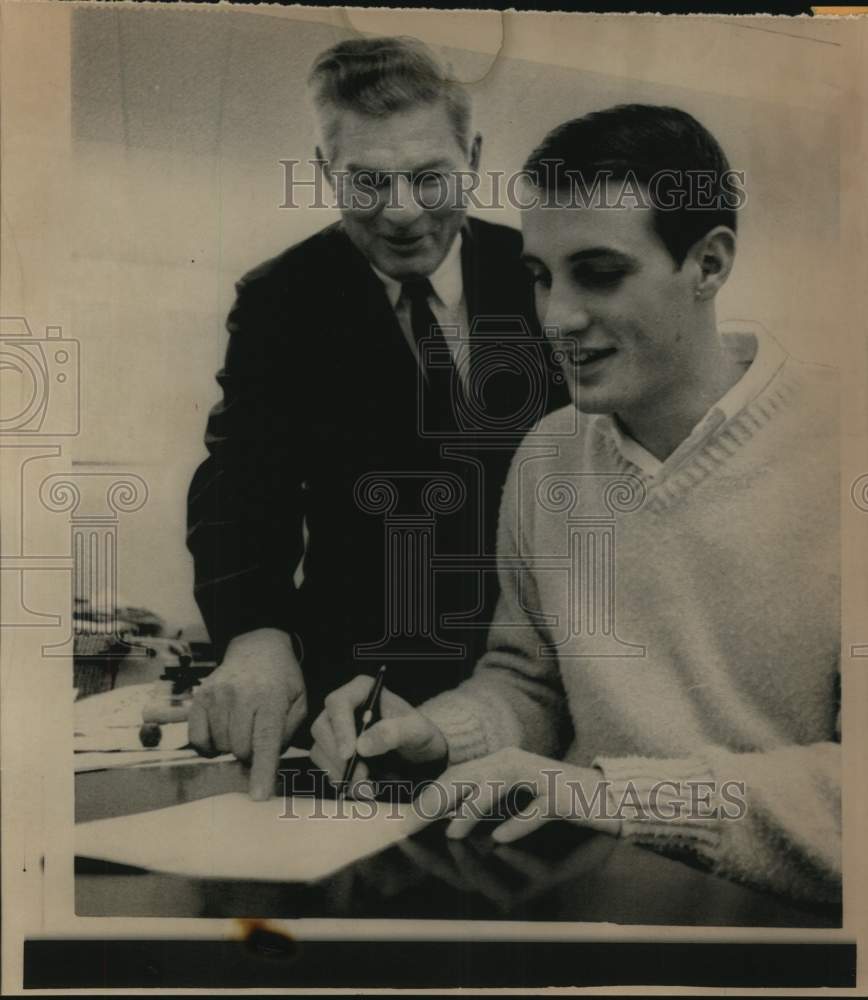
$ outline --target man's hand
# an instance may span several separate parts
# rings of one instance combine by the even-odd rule
[[[229,643],[222,664],[196,689],[189,717],[189,739],[196,749],[206,754],[231,752],[242,761],[251,765],[250,794],[254,800],[268,799],[272,793],[280,755],[307,714],[306,691],[302,672],[287,634],[279,629],[262,628],[238,636]]]
[[[411,766],[443,760],[445,765],[448,749],[445,738],[437,727],[406,701],[384,687],[380,697],[380,720],[357,738],[355,712],[366,700],[374,682],[372,677],[360,675],[326,697],[324,710],[311,727],[311,734],[315,742],[310,755],[315,766],[325,771],[333,784],[341,783],[346,762],[356,749],[363,758],[377,757],[392,751]],[[354,775],[356,781],[363,781],[369,774],[368,768],[360,760]]]
[[[621,820],[606,817],[607,800],[605,786],[598,787],[604,778],[602,771],[542,757],[517,748],[509,748],[449,768],[438,779],[435,785],[424,789],[417,802],[417,813],[429,819],[455,814],[446,831],[448,837],[459,839],[466,837],[482,818],[498,813],[501,799],[513,790],[521,789],[531,794],[533,799],[518,815],[508,818],[493,831],[492,838],[500,843],[509,843],[527,835],[552,819],[567,819],[596,830],[618,836]]]

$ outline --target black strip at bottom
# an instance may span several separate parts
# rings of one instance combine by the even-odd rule
[[[402,988],[594,986],[851,987],[856,985],[856,945],[848,943],[694,943],[447,941],[298,941],[255,924],[244,941],[192,940],[155,940],[35,939],[24,942],[24,988],[33,989],[295,987]]]

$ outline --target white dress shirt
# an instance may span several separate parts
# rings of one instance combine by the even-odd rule
[[[672,467],[678,463],[681,455],[691,452],[707,437],[751,402],[764,388],[783,362],[786,355],[771,336],[758,337],[751,333],[733,333],[722,334],[723,345],[744,369],[744,374],[706,414],[695,426],[691,433],[666,460]],[[657,476],[664,464],[621,428],[615,418],[610,418],[609,430],[622,455],[650,478]]]
[[[461,257],[462,237],[460,233],[454,240],[446,256],[436,270],[428,276],[434,292],[429,298],[429,305],[438,323],[443,329],[444,338],[451,351],[462,384],[466,390],[469,374],[468,316],[462,276]],[[383,282],[388,297],[409,346],[418,362],[418,350],[412,329],[409,302],[402,295],[402,283],[371,265],[378,278]]]

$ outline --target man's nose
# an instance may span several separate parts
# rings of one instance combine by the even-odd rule
[[[566,336],[572,333],[579,333],[587,329],[590,324],[590,316],[589,311],[582,297],[573,290],[560,288],[556,283],[549,292],[544,312],[543,323],[550,335],[559,336]]]
[[[404,175],[398,174],[393,177],[390,193],[382,214],[385,219],[396,225],[407,226],[420,216],[424,210],[417,197],[410,179]]]

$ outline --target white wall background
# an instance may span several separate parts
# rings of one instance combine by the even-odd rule
[[[69,88],[66,146],[52,170],[42,163],[32,182],[53,242],[29,246],[26,233],[17,233],[12,285],[19,284],[22,302],[40,302],[30,319],[36,324],[63,323],[65,334],[81,341],[83,428],[75,449],[77,461],[136,469],[151,486],[147,507],[121,524],[120,592],[179,623],[198,619],[191,591],[192,567],[184,546],[185,490],[191,474],[204,455],[202,435],[226,341],[223,323],[235,279],[250,267],[333,220],[332,212],[283,209],[282,159],[313,156],[314,132],[303,83],[314,54],[353,31],[353,25],[333,12],[296,15],[267,8],[159,8],[102,6],[66,8],[70,34],[70,65],[46,69]],[[693,113],[719,137],[735,169],[746,171],[749,200],[741,218],[741,248],[735,274],[720,301],[720,319],[749,319],[770,328],[796,355],[831,362],[838,356],[834,314],[838,218],[838,120],[834,112],[836,41],[821,24],[788,28],[790,39],[754,21],[671,21],[491,15],[478,36],[462,30],[462,14],[430,15],[412,21],[390,11],[388,33],[414,33],[452,43],[439,51],[472,86],[478,128],[485,134],[484,166],[507,171],[519,168],[524,156],[552,125],[592,109],[630,100],[675,104]],[[502,221],[517,223],[516,212],[495,212]],[[479,17],[468,13],[466,25],[478,27]]]

